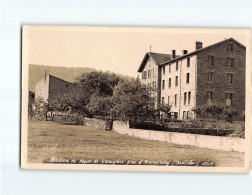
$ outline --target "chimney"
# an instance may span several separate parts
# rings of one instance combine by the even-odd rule
[[[188,53],[188,51],[186,50],[182,50],[182,55],[184,55]]]
[[[196,41],[196,50],[198,50],[202,48],[203,47],[203,43],[199,41]]]
[[[176,50],[172,50],[172,59],[176,58]]]
[[[45,69],[45,71],[45,82],[46,80],[47,73]]]

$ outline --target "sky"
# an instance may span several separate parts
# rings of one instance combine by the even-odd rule
[[[226,29],[180,29],[158,28],[138,28],[134,27],[130,28],[124,27],[76,27],[72,26],[64,27],[65,26],[57,27],[34,26],[28,29],[29,51],[28,63],[31,64],[70,67],[87,67],[94,68],[98,70],[109,71],[131,76],[137,76],[137,70],[146,52],[150,52],[150,44],[152,52],[163,53],[171,53],[171,50],[175,49],[178,56],[184,49],[190,52],[195,50],[195,42],[199,41],[203,42],[203,47],[207,46],[231,37],[235,39],[246,46],[246,33],[241,29],[230,30]]]

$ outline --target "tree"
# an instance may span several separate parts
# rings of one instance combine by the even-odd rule
[[[203,105],[196,107],[195,107],[191,109],[192,111],[198,115],[202,116],[203,113],[204,115],[206,108],[206,106],[205,105],[201,106]]]
[[[224,112],[225,116],[227,116],[230,123],[234,122],[233,121],[233,117],[237,115],[238,115],[238,113],[236,109],[232,106],[225,106],[224,108]]]
[[[130,79],[126,80],[123,80],[119,82],[117,86],[115,86],[113,94],[112,100],[114,104],[112,109],[111,110],[111,111],[115,116],[121,118],[119,119],[126,120],[133,119],[134,121],[141,120],[145,120],[153,116],[154,114],[154,97],[151,96],[151,92],[150,89],[143,86],[141,84],[137,79]]]
[[[158,110],[164,113],[167,119],[169,118],[170,112],[172,106],[168,104],[161,104]]]
[[[43,120],[46,116],[46,112],[48,111],[48,106],[47,102],[46,102],[41,98],[37,98],[35,101],[35,110],[33,112],[31,117],[39,120]]]
[[[112,96],[113,94],[113,88],[117,85],[119,81],[125,79],[126,77],[113,73],[108,72],[104,72],[92,71],[94,72],[84,73],[76,78],[76,83],[77,85],[82,87],[84,86],[90,90],[92,94],[98,92],[100,96],[101,95],[108,96],[106,95]]]
[[[92,116],[95,115],[106,117],[109,116],[110,118],[111,114],[111,110],[113,106],[112,97],[110,96],[99,96],[98,94],[94,93],[91,97],[89,102],[86,107],[86,108]]]
[[[209,104],[211,105],[206,105],[206,109],[205,107],[206,113],[211,113],[213,117],[213,118],[217,118],[219,120],[220,115],[223,113],[223,106],[216,104]]]
[[[90,115],[90,114],[86,108],[86,107],[90,100],[91,94],[91,93],[90,89],[86,86],[81,86],[83,87],[76,87],[62,94],[58,95],[54,97],[48,102],[50,111],[51,110],[61,111],[76,112],[87,116]]]

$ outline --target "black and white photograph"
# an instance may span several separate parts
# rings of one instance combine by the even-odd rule
[[[22,30],[22,99],[21,122],[21,167],[25,169],[61,169],[84,170],[155,171],[198,172],[250,172],[251,137],[250,125],[251,113],[251,76],[248,58],[251,53],[249,42],[250,30],[245,29],[177,28],[117,27],[57,26],[23,25]]]

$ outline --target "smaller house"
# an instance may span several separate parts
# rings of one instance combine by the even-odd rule
[[[43,79],[36,83],[35,88],[35,100],[39,99],[40,98],[46,102],[47,102],[57,96],[59,96],[76,87],[77,86],[73,84],[62,79],[61,79],[49,74],[47,75],[45,72],[45,76]]]

